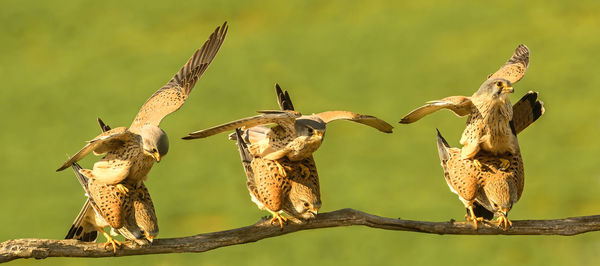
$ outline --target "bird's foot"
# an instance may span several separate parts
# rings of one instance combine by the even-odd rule
[[[301,174],[303,178],[307,178],[309,177],[311,173],[310,169],[306,166],[302,164],[299,164],[299,165],[301,169]]]
[[[287,173],[284,167],[285,166],[283,166],[276,160],[274,160],[275,163],[278,169],[279,174],[283,177],[286,177],[287,175]]]
[[[502,158],[498,159],[500,160],[500,168],[501,170],[505,170],[509,168],[511,164],[509,160]]]
[[[469,221],[473,222],[474,228],[476,231],[478,228],[478,222],[483,222],[484,218],[482,217],[477,217],[474,213],[473,206],[469,206],[468,208],[470,215],[466,215],[465,217],[467,221]]]
[[[106,232],[102,231],[102,233],[107,240],[107,241],[104,245],[105,248],[112,245],[113,251],[116,255],[117,252],[117,248],[121,246],[123,244],[117,240],[113,238],[108,234]]]
[[[276,212],[269,211],[272,215],[270,222],[272,224],[277,221],[282,229],[283,229],[284,225],[284,223],[287,223],[288,219],[280,214]]]
[[[129,192],[129,189],[127,188],[122,184],[117,184],[116,187],[121,193],[126,194]]]
[[[500,215],[498,218],[497,222],[497,226],[501,226],[502,225],[504,226],[504,230],[507,230],[509,226],[512,227],[512,222],[504,215]]]
[[[481,170],[482,169],[482,165],[480,161],[477,159],[473,159],[473,163],[477,169],[477,170]]]

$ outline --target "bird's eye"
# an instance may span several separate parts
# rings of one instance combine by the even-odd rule
[[[307,208],[309,207],[309,203],[305,202],[304,203],[304,207],[308,207]]]
[[[499,206],[495,203],[493,203],[494,208],[497,208]]]
[[[497,81],[499,82],[496,82],[496,86],[499,87],[503,87],[503,83],[501,81]]]
[[[309,127],[308,130],[309,133],[312,134],[313,134],[314,130],[313,129]]]
[[[153,153],[156,153],[157,151],[156,147],[155,149],[154,147],[152,150]]]

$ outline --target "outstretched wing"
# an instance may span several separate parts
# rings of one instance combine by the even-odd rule
[[[58,169],[55,171],[61,171],[69,167],[74,163],[78,161],[93,151],[96,154],[102,154],[120,147],[126,142],[131,141],[136,141],[137,135],[130,132],[124,127],[120,127],[104,132],[92,140],[88,141],[88,144],[86,145],[78,152],[67,161]]]
[[[494,73],[489,75],[487,79],[502,78],[507,79],[513,84],[517,82],[522,79],[527,69],[529,64],[530,52],[529,48],[525,44],[520,44],[516,49],[514,53],[508,61],[498,70]]]
[[[284,92],[279,85],[280,84],[276,84],[276,91],[278,103],[280,110],[295,110],[290,97],[287,91]]]
[[[544,114],[545,110],[543,106],[543,102],[537,99],[538,95],[538,92],[529,91],[526,95],[521,98],[518,102],[513,105],[513,118],[512,123],[514,127],[515,134],[517,134],[526,128]]]
[[[472,110],[473,106],[470,97],[461,96],[451,96],[440,100],[430,101],[425,105],[414,110],[401,119],[400,123],[405,124],[409,124],[417,121],[425,116],[442,109],[448,109],[454,112],[458,116],[465,116],[470,114]]]
[[[286,128],[293,128],[295,119],[301,116],[300,113],[293,111],[275,111],[259,111],[263,114],[230,122],[210,128],[190,133],[182,139],[195,139],[208,137],[223,132],[229,131],[238,128],[250,128],[255,126],[271,124],[278,124]]]
[[[337,120],[347,120],[363,124],[377,129],[385,133],[392,133],[392,126],[386,122],[376,117],[368,115],[364,115],[348,111],[328,111],[316,114],[314,114],[323,120],[326,123]]]
[[[218,26],[201,48],[197,50],[187,62],[180,70],[165,86],[161,88],[152,95],[141,108],[134,120],[129,130],[133,132],[138,132],[142,126],[148,124],[158,126],[164,117],[180,108],[188,97],[197,81],[205,71],[214,58],[222,44],[227,33],[228,28],[225,22],[220,28]]]

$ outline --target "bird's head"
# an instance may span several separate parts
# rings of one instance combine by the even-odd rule
[[[517,186],[512,181],[505,178],[496,178],[487,181],[484,187],[485,193],[488,199],[493,212],[500,214],[507,217],[508,213],[511,209],[513,205],[517,200]]]
[[[320,198],[320,193],[318,187],[310,188],[312,187],[301,183],[295,182],[292,184],[292,188],[289,193],[289,197],[291,205],[291,210],[289,210],[290,214],[295,217],[304,219],[306,220],[315,218],[322,204]]]
[[[493,100],[500,103],[505,103],[509,97],[510,93],[514,92],[511,82],[505,79],[499,78],[491,79],[485,81],[474,95],[474,97],[484,97],[488,99]]]
[[[324,138],[324,136],[326,129],[326,124],[323,120],[318,117],[313,115],[314,116],[310,116],[302,117],[296,120],[295,127],[296,132],[297,136],[305,136],[309,139],[314,139],[320,141]]]
[[[169,149],[169,143],[168,138],[166,134],[163,130],[156,126],[150,125],[144,125],[141,129],[140,134],[143,144],[143,150],[145,154],[154,158],[158,162],[160,162],[161,158],[167,154]]]

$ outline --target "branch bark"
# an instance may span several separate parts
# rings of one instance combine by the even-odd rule
[[[481,223],[476,231],[471,223],[462,221],[432,222],[396,219],[377,216],[352,209],[343,209],[337,211],[319,214],[316,219],[303,223],[291,220],[282,230],[278,225],[269,224],[268,220],[262,220],[253,225],[235,229],[180,238],[156,239],[151,246],[140,246],[128,241],[114,254],[111,248],[105,248],[103,243],[88,243],[75,240],[27,239],[10,240],[0,243],[0,262],[6,262],[21,258],[29,258],[44,259],[48,257],[101,257],[124,256],[170,253],[203,252],[222,247],[247,243],[278,236],[298,231],[322,228],[359,225],[388,230],[408,231],[434,234],[483,235],[573,235],[600,230],[600,215],[576,217],[550,220],[527,220],[513,221],[513,226],[506,231],[494,224],[488,223]]]

